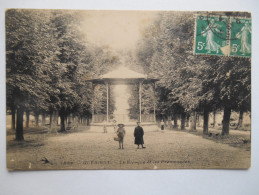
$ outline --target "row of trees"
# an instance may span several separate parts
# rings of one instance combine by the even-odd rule
[[[209,113],[220,110],[224,111],[222,130],[222,135],[229,135],[229,129],[231,111],[239,111],[242,119],[243,112],[250,111],[251,107],[251,60],[247,58],[216,56],[193,55],[194,28],[195,20],[191,12],[176,13],[169,12],[160,14],[160,17],[151,25],[146,30],[143,39],[139,43],[136,55],[139,62],[150,77],[154,77],[160,79],[157,83],[157,107],[158,115],[165,117],[169,116],[174,118],[176,122],[177,116],[181,115],[181,128],[184,129],[185,120],[188,116],[192,116],[196,119],[197,112],[202,113],[204,121],[203,130],[204,135],[208,133],[208,123]]]
[[[106,47],[98,47],[89,43],[80,28],[81,17],[77,11],[62,11],[52,10],[48,11],[34,10],[7,10],[6,15],[6,54],[7,110],[12,112],[12,128],[16,127],[16,140],[23,140],[23,116],[26,111],[27,121],[29,121],[30,112],[34,114],[37,121],[40,114],[50,116],[50,125],[56,120],[58,114],[61,120],[61,131],[65,131],[65,119],[70,115],[90,118],[93,104],[97,113],[106,113],[106,91],[105,86],[99,86],[95,93],[95,98],[93,102],[92,85],[85,80],[102,75],[119,64],[120,59]],[[239,111],[241,117],[243,112],[250,111],[251,103],[251,62],[249,58],[245,58],[193,55],[194,26],[195,22],[192,13],[180,13],[165,12],[146,29],[137,47],[136,55],[132,53],[121,53],[124,59],[130,64],[132,69],[137,71],[141,69],[151,77],[158,78],[156,91],[158,116],[171,116],[176,121],[176,116],[181,116],[182,122],[181,128],[184,128],[185,119],[191,115],[195,116],[197,112],[202,113],[204,120],[204,134],[208,134],[208,120],[209,112],[214,112],[218,110],[224,110],[222,134],[229,134],[229,126],[231,111]],[[147,85],[143,87],[142,113],[153,113],[153,90],[152,86]],[[132,86],[133,95],[130,99],[130,112],[132,116],[138,112],[137,86]],[[111,101],[110,113],[114,108],[113,97]]]
[[[74,11],[66,12],[54,10],[50,11],[32,10],[8,10],[6,13],[6,64],[7,110],[10,110],[12,114],[12,128],[16,128],[16,140],[23,140],[23,116],[26,111],[27,122],[31,113],[35,114],[36,122],[40,114],[44,116],[47,114],[50,116],[50,126],[59,114],[61,121],[61,127],[60,131],[65,131],[65,120],[67,116],[71,114],[82,117],[91,117],[91,111],[92,89],[91,83],[86,82],[87,79],[97,76],[106,72],[118,62],[118,58],[111,53],[106,47],[98,47],[86,41],[82,34],[80,27],[80,15]],[[101,96],[99,101],[106,101]]]

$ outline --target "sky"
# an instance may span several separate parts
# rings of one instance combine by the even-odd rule
[[[129,49],[127,50],[135,49],[136,44],[141,37],[144,30],[147,26],[151,24],[157,16],[159,12],[151,11],[146,12],[130,11],[89,11],[81,13],[82,21],[82,28],[81,26],[83,32],[87,38],[87,40],[98,45],[103,45],[107,46],[112,49],[117,50],[122,50]]]
[[[105,11],[94,11],[80,12],[82,21],[81,28],[83,34],[87,39],[90,42],[100,46],[104,45],[111,50],[118,51],[132,50],[133,52],[136,48],[137,43],[141,38],[145,30],[158,16],[158,12],[152,11],[141,12],[137,11]],[[128,103],[129,93],[128,89],[126,85],[116,85],[113,91],[116,97],[115,101],[115,105],[116,109],[114,112],[117,121],[124,122],[129,121],[128,113],[129,105]],[[121,66],[124,66],[123,61],[123,56],[121,56]]]

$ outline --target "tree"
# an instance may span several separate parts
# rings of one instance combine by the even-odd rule
[[[93,52],[90,44],[88,44],[79,36],[78,25],[75,12],[66,14],[56,11],[22,10],[8,10],[6,14],[6,35],[7,39],[6,43],[7,73],[7,109],[11,109],[14,117],[15,110],[17,109],[16,132],[16,140],[23,140],[23,113],[26,109],[27,112],[32,111],[38,116],[40,112],[45,112],[49,111],[51,115],[57,110],[59,110],[62,118],[62,130],[64,130],[64,119],[67,114],[74,112],[89,113],[85,110],[81,110],[81,108],[89,109],[91,90],[89,86],[85,81],[85,77],[92,69],[94,63]]]
[[[65,132],[65,119],[69,114],[78,115],[82,115],[86,114],[89,118],[91,100],[92,98],[92,88],[86,80],[93,77],[98,76],[109,70],[117,61],[116,56],[112,56],[111,52],[106,48],[97,47],[87,42],[84,37],[81,36],[80,27],[80,18],[77,17],[76,11],[68,12],[56,11],[52,20],[55,27],[58,41],[58,45],[60,53],[58,57],[63,69],[61,73],[61,78],[56,84],[58,91],[57,96],[52,98],[57,100],[54,107],[59,110],[59,114],[61,119],[61,132]],[[96,96],[96,98],[100,98],[104,95]],[[104,94],[104,88],[100,91]],[[105,101],[103,97],[101,101]],[[105,108],[103,105],[101,109]]]
[[[160,80],[157,84],[160,96],[159,98],[160,106],[157,111],[166,114],[175,112],[182,115],[182,130],[184,127],[184,122],[186,114],[198,111],[203,112],[204,119],[203,130],[204,135],[208,133],[208,122],[209,112],[223,108],[224,114],[222,134],[228,134],[230,114],[232,109],[239,110],[244,104],[248,111],[250,108],[251,79],[250,60],[245,58],[243,59],[232,57],[210,56],[209,58],[199,55],[193,55],[193,46],[194,34],[193,32],[195,21],[192,13],[185,12],[181,13],[164,13],[147,29],[143,39],[140,43],[137,53],[138,59],[150,76],[159,78]],[[248,89],[241,92],[242,87]],[[165,93],[162,91],[168,91]]]
[[[159,78],[160,80],[157,84],[158,88],[166,88],[161,91],[167,91],[167,93],[160,93],[160,105],[165,105],[161,108],[157,107],[159,112],[162,108],[164,113],[174,113],[175,116],[180,114],[182,119],[182,129],[185,129],[185,118],[187,113],[198,108],[200,97],[200,93],[202,89],[202,81],[200,78],[205,61],[202,57],[193,55],[192,52],[193,28],[194,20],[191,14],[187,13],[180,15],[173,13],[165,13],[160,16],[160,21],[156,23],[147,30],[147,37],[145,37],[140,50],[143,48],[152,48],[146,51],[139,51],[139,60],[142,61],[144,67],[147,67],[149,62],[149,72],[151,76]],[[149,61],[147,63],[146,57]],[[156,30],[154,30],[154,26],[155,26]]]
[[[49,87],[45,82],[50,79],[48,76],[48,69],[54,62],[56,51],[55,42],[53,41],[53,37],[51,33],[49,34],[51,30],[49,23],[48,13],[44,14],[41,12],[25,10],[8,10],[6,13],[6,53],[7,95],[7,107],[13,109],[17,109],[16,140],[23,140],[23,114],[26,107],[36,106],[39,107],[46,107],[45,103],[48,98],[47,92]]]
[[[231,110],[243,110],[250,111],[251,107],[251,63],[250,59],[246,58],[227,58],[224,62],[217,67],[217,72],[221,73],[215,78],[215,82],[219,88],[219,96],[220,104],[224,109],[222,135],[229,135],[229,126],[230,120]]]

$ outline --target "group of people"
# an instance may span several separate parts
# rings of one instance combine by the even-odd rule
[[[170,120],[168,120],[167,125],[168,128],[169,126],[169,129],[173,129],[173,122],[170,118]],[[160,123],[161,130],[164,130],[166,125],[163,119],[162,119]]]
[[[126,132],[124,126],[124,124],[119,124],[117,125],[115,120],[114,119],[113,124],[114,131],[117,135],[117,136],[114,140],[119,142],[119,149],[124,149],[123,142],[124,144],[124,139]],[[141,145],[141,148],[145,148],[144,145],[144,141],[143,137],[144,135],[144,131],[142,127],[140,126],[140,122],[137,122],[137,126],[135,128],[134,133],[135,141],[134,143],[138,146],[137,149],[141,149],[140,148]],[[160,124],[161,130],[164,130],[165,126],[165,123],[162,119]],[[104,121],[103,125],[104,123],[103,127],[104,133],[107,133],[107,125]],[[171,119],[169,123],[170,129],[172,125],[172,123]]]
[[[145,148],[144,145],[144,141],[143,137],[144,135],[144,131],[142,127],[140,126],[140,122],[137,122],[137,126],[135,128],[134,133],[135,141],[134,143],[138,146],[137,150],[138,148],[139,150],[141,145],[143,149]],[[124,138],[126,133],[124,126],[124,124],[118,124],[119,129],[118,127],[116,134],[117,132],[118,139],[117,137],[116,141],[119,141],[119,149],[124,149],[123,142],[124,142]]]

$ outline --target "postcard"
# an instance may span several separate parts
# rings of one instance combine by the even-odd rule
[[[51,170],[92,169],[96,170],[183,169],[248,169],[251,165],[251,40],[252,29],[251,13],[245,12],[166,11],[133,11],[85,10],[8,9],[5,16],[6,42],[6,162],[8,170]]]

